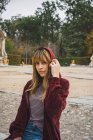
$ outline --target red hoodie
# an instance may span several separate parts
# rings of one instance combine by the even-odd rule
[[[68,95],[69,91],[69,84],[68,80],[64,79],[60,77],[61,78],[54,77],[50,77],[49,80],[49,86],[47,90],[46,96],[44,100],[44,118],[43,135],[43,140],[61,140],[60,136],[60,132],[59,127],[60,129],[59,121],[62,111],[65,109],[66,105],[66,99]],[[11,123],[9,131],[10,132],[10,136],[4,140],[9,140],[11,138],[13,139],[17,137],[22,137],[25,129],[30,117],[30,110],[29,95],[29,91],[27,91],[32,82],[31,80],[29,81],[28,81],[24,88],[24,89],[21,102],[16,116],[15,120]],[[51,59],[55,59],[55,55],[54,54],[50,48],[43,48],[45,49],[49,52]]]

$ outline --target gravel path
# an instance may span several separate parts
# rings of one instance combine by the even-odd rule
[[[60,121],[61,125],[61,128],[60,128],[62,140],[93,140],[93,108],[88,106],[82,105],[83,106],[79,105],[71,104],[72,103],[68,104],[66,108],[62,114]],[[0,132],[4,133],[4,134],[8,135],[8,131],[9,125],[12,120],[14,120],[19,104],[19,103],[21,99],[21,94],[12,93],[0,92]]]

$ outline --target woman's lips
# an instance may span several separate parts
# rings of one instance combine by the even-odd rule
[[[39,73],[44,73],[46,71],[39,71]]]

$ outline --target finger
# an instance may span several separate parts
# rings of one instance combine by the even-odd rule
[[[55,63],[53,60],[50,64],[54,65]]]
[[[56,63],[56,59],[54,59],[51,61]]]
[[[54,65],[57,63],[53,62],[50,64]]]
[[[53,59],[52,62],[55,62],[57,64],[60,62],[56,59]]]
[[[60,65],[59,61],[57,59],[55,60],[57,65]]]
[[[51,63],[50,66],[51,67],[55,66],[55,63]]]

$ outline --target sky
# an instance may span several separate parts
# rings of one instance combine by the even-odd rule
[[[38,7],[42,7],[41,4],[45,1],[47,0],[11,0],[8,4],[7,6],[6,4],[6,11],[4,11],[2,15],[1,14],[2,19],[11,19],[12,16],[18,16],[16,15],[21,14],[21,16],[25,16],[34,15],[35,11]],[[59,15],[61,18],[62,20],[65,16],[65,14],[61,11],[58,10]],[[52,0],[48,0],[50,1]]]

